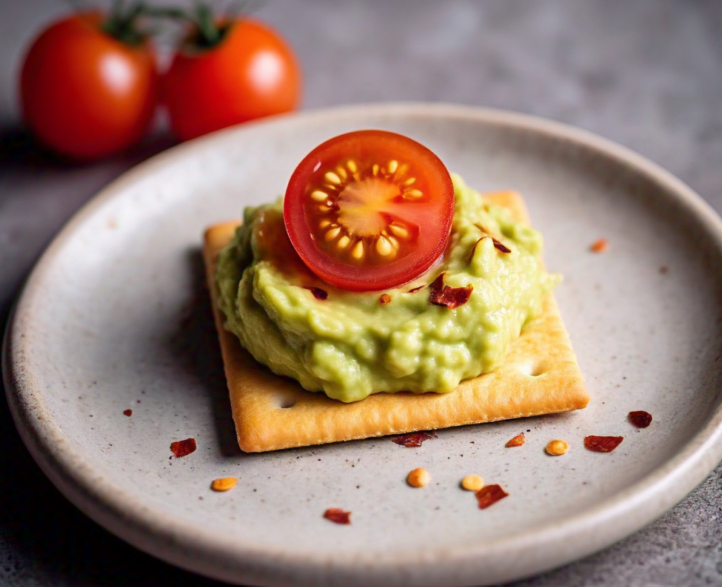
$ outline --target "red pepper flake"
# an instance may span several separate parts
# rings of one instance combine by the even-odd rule
[[[419,447],[425,441],[433,438],[437,438],[437,435],[433,432],[422,431],[398,436],[392,439],[393,442],[408,448]]]
[[[405,292],[410,294],[415,293],[423,289],[427,285],[422,285],[411,289]]]
[[[590,251],[596,253],[601,253],[607,250],[609,247],[608,241],[603,238],[594,242],[590,247]]]
[[[480,224],[474,224],[480,231],[486,235],[477,241],[474,246],[472,250],[472,257],[475,252],[477,246],[483,239],[488,237],[491,238],[495,248],[503,253],[511,253],[511,249],[489,234],[489,232]]]
[[[384,305],[385,305],[389,304],[392,300],[391,296],[387,294],[382,294],[379,298],[379,304]]]
[[[496,239],[492,237],[491,237],[495,248],[501,252],[504,253],[511,253],[511,250],[502,243]]]
[[[485,236],[480,239],[475,243],[471,253],[472,259],[476,251],[477,246],[486,238],[491,238],[495,248],[503,253],[511,253],[511,250],[502,243],[493,237],[489,237]]]
[[[323,517],[337,524],[344,525],[351,525],[350,517],[351,513],[343,510],[339,508],[329,508],[324,512]]]
[[[479,509],[485,509],[509,495],[500,485],[495,484],[493,485],[486,485],[476,492],[476,496],[479,504]]]
[[[170,448],[176,458],[180,458],[188,455],[194,452],[197,448],[196,440],[193,438],[189,438],[181,441],[176,441],[171,443]]]
[[[473,290],[472,283],[465,287],[455,288],[444,285],[444,279],[445,273],[442,273],[430,286],[431,290],[429,300],[432,304],[446,307],[450,309],[454,309],[468,302]]]
[[[516,447],[521,446],[525,444],[525,436],[523,432],[508,441],[505,446],[508,447]]]
[[[624,437],[618,436],[619,437],[611,436],[587,436],[584,440],[584,444],[587,449],[594,452],[599,452],[606,453],[611,452],[622,442]]]
[[[324,290],[320,288],[312,286],[305,287],[305,289],[309,290],[317,300],[326,300],[328,297],[328,293]]]
[[[631,411],[628,415],[628,419],[632,425],[638,428],[647,428],[651,424],[652,420],[652,415],[645,411]]]
[[[128,417],[131,417],[132,415],[132,411],[131,409],[127,409],[123,411],[123,414]]]

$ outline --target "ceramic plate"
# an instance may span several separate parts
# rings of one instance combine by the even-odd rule
[[[658,517],[695,487],[722,457],[721,363],[722,349],[722,223],[709,207],[685,185],[649,161],[592,134],[548,121],[499,111],[439,105],[402,104],[355,107],[307,113],[234,128],[172,149],[129,171],[83,208],[52,243],[28,281],[8,330],[4,350],[6,389],[18,429],[35,459],[60,490],[91,518],[134,545],[172,563],[222,580],[261,585],[468,585],[505,581],[554,567],[607,546]],[[580,412],[445,430],[418,448],[406,448],[383,438],[263,454],[243,454],[237,449],[202,270],[200,243],[205,226],[239,216],[243,207],[277,198],[298,161],[316,144],[343,131],[377,127],[404,133],[428,146],[478,190],[517,189],[525,196],[535,225],[545,234],[547,267],[565,277],[556,295],[593,400]],[[472,472],[502,486],[510,496],[487,510],[479,510],[474,494],[459,489],[460,478]],[[582,447],[585,435],[620,435],[625,441],[611,454],[592,453]],[[404,481],[409,470],[422,466],[431,471],[432,483],[422,491],[409,488]],[[195,437],[199,450],[183,458],[171,458],[171,441]],[[335,525],[321,516],[329,506],[352,511],[352,526]],[[639,431],[626,421],[629,410],[646,410],[655,417],[651,427]],[[212,493],[209,482],[225,475],[239,477],[239,485],[229,493]],[[543,446],[558,437],[572,445],[564,457],[547,457]],[[523,430],[527,445],[507,450],[505,442]],[[605,237],[610,249],[598,255],[589,251],[591,242]]]

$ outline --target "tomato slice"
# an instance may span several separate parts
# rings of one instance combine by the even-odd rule
[[[404,135],[378,130],[363,130],[340,135],[319,145],[304,158],[292,174],[286,192],[284,204],[284,219],[288,235],[297,252],[311,271],[327,282],[345,289],[363,291],[386,289],[406,283],[428,269],[446,248],[454,212],[454,194],[450,174],[440,159],[426,147]]]

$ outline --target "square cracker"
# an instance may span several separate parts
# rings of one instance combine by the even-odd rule
[[[232,239],[239,221],[217,224],[206,231],[203,252],[238,440],[241,449],[248,452],[258,452],[502,420],[567,411],[585,407],[590,399],[552,292],[545,296],[541,315],[526,325],[518,339],[513,343],[503,364],[494,371],[462,382],[454,391],[443,394],[378,393],[360,401],[346,404],[329,398],[321,392],[307,392],[294,380],[278,376],[257,362],[240,344],[236,336],[225,329],[223,317],[217,305],[217,290],[214,277],[219,252]],[[515,192],[499,192],[483,195],[486,200],[509,208],[516,219],[528,223],[528,215],[522,197]]]

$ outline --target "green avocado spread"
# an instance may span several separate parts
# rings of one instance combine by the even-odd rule
[[[377,292],[352,292],[334,287],[317,278],[299,258],[285,232],[282,201],[244,210],[244,222],[220,256],[216,278],[219,291],[219,305],[226,318],[225,328],[237,335],[244,347],[260,362],[277,374],[294,378],[308,391],[323,391],[327,396],[345,402],[359,401],[376,392],[450,392],[463,380],[494,370],[503,360],[510,344],[518,337],[523,326],[540,312],[543,294],[554,287],[560,278],[543,270],[539,261],[542,245],[541,233],[512,219],[510,210],[486,203],[478,192],[466,186],[460,176],[452,175],[455,192],[455,211],[450,239],[445,253],[429,271],[401,287]],[[472,292],[460,305],[432,303],[433,284],[443,272],[443,285]]]

